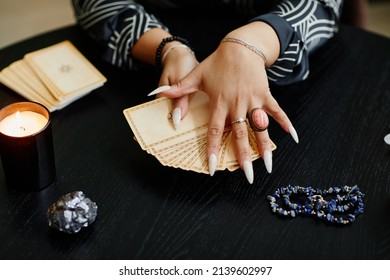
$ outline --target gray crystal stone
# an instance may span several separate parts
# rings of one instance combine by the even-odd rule
[[[95,221],[97,214],[97,207],[96,203],[87,198],[82,191],[74,191],[63,196],[57,201],[50,206],[47,211],[47,215],[49,226],[54,228],[60,231],[70,234],[76,233],[80,231],[82,227],[87,227]]]

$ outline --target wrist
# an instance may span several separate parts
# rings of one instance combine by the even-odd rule
[[[161,71],[162,65],[163,60],[162,59],[164,55],[166,55],[174,49],[175,46],[184,45],[188,47],[192,52],[192,50],[189,45],[189,42],[185,39],[178,36],[169,36],[171,37],[166,37],[162,39],[159,45],[156,50],[155,57],[155,65],[158,70]]]
[[[172,52],[174,52],[180,54],[186,54],[191,53],[189,54],[194,55],[194,51],[188,46],[184,44],[178,43],[171,43],[171,44],[165,47],[164,48],[162,54],[163,54],[161,60],[161,65],[164,65],[164,62],[167,56]]]
[[[266,23],[259,21],[255,21],[257,22],[252,22],[233,31],[227,34],[226,37],[235,38],[240,40],[244,42],[258,50],[266,57],[266,61],[265,65],[268,69],[275,62],[279,55],[280,47],[278,36],[272,27]],[[257,51],[251,50],[255,52]]]
[[[136,42],[131,50],[131,56],[136,59],[140,61],[144,62],[148,64],[154,65],[155,59],[155,52],[160,43],[163,38],[172,36],[171,34],[162,29],[158,28],[152,28],[143,34]]]

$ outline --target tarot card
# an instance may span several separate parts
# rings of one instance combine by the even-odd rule
[[[57,99],[62,100],[71,96],[83,95],[101,86],[106,82],[106,78],[86,59],[84,55],[79,52],[70,41],[63,41],[63,42],[26,54],[24,58],[50,91]]]

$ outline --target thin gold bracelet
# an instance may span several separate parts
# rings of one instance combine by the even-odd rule
[[[244,46],[258,55],[263,59],[264,63],[265,65],[267,60],[263,52],[251,44],[246,42],[246,41],[241,40],[241,39],[229,37],[226,37],[221,40],[221,43],[226,42],[230,42],[237,43]]]

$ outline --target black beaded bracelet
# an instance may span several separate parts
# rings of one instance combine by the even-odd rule
[[[165,45],[170,42],[175,41],[181,42],[182,44],[186,45],[191,49],[192,49],[190,45],[189,44],[188,40],[185,39],[178,36],[171,36],[173,37],[169,37],[163,38],[156,51],[155,61],[155,65],[157,69],[157,70],[161,71],[162,67],[161,56],[162,51]]]

